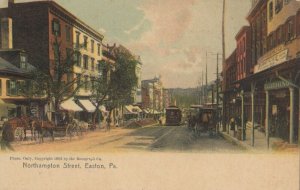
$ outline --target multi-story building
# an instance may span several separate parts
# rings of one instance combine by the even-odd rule
[[[300,2],[296,0],[254,0],[251,10],[247,16],[251,29],[251,35],[244,31],[245,35],[251,36],[251,52],[246,52],[246,56],[251,56],[251,61],[246,61],[246,73],[240,73],[240,66],[237,67],[238,71],[237,78],[239,79],[236,83],[239,87],[239,91],[241,99],[241,125],[245,125],[246,121],[250,121],[252,131],[258,126],[265,131],[268,142],[270,137],[276,137],[292,143],[300,142],[299,133],[299,108],[300,96],[299,97],[300,72]],[[238,62],[242,59],[238,55],[237,58],[238,65],[244,64]],[[248,103],[250,110],[251,114],[246,114]],[[252,137],[252,145],[255,145],[254,135]],[[247,64],[250,67],[247,74]],[[240,43],[237,38],[238,47]],[[249,40],[246,44],[248,47]]]
[[[82,85],[74,98],[78,99],[78,103],[83,107],[86,112],[93,112],[95,108],[89,99],[91,95],[91,90],[93,86],[92,79],[99,76],[99,70],[102,58],[102,43],[103,35],[97,32],[54,1],[43,1],[19,3],[15,3],[14,0],[8,0],[8,7],[0,10],[1,23],[1,48],[12,46],[17,49],[26,50],[28,61],[38,69],[44,69],[51,72],[55,77],[55,72],[54,65],[57,64],[57,58],[67,61],[69,57],[76,62],[73,72],[63,77],[63,80],[70,81],[80,78],[77,83]],[[3,30],[8,30],[12,32],[8,35],[4,36]],[[59,47],[59,52],[60,56],[57,56],[56,48]],[[57,41],[59,46],[55,45]],[[74,85],[74,89],[78,86]]]
[[[147,80],[143,80],[142,83],[142,107],[145,108],[149,108],[160,112],[163,111],[164,107],[162,106],[164,105],[163,100],[164,100],[163,95],[163,86],[161,81],[159,77],[155,77],[155,78]]]
[[[17,67],[8,61],[0,57],[0,121],[4,117],[8,118],[13,117],[24,115],[30,115],[38,117],[43,115],[43,100],[41,96],[35,95],[30,97],[26,92],[30,91],[29,80],[30,76],[27,70],[21,69]]]

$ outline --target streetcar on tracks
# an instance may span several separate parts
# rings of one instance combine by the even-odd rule
[[[181,125],[182,116],[182,112],[181,109],[176,106],[168,106],[170,107],[166,108],[166,121],[165,125],[168,126],[177,126]]]

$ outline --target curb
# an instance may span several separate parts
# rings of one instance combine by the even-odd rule
[[[230,142],[231,142],[244,149],[249,151],[254,152],[256,151],[255,148],[254,148],[251,146],[242,142],[235,138],[224,132],[220,132],[219,134],[225,139]]]

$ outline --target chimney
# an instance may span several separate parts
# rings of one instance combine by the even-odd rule
[[[1,44],[0,48],[5,49],[12,49],[13,47],[13,42],[12,25],[12,19],[10,18],[2,18],[1,21],[0,26],[1,24],[1,32],[0,30],[1,36]]]

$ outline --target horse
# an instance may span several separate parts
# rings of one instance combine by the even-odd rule
[[[25,140],[26,140],[26,131],[29,129],[31,132],[31,137],[32,139],[34,135],[34,131],[30,124],[30,118],[25,116],[20,116],[22,117],[17,117],[11,118],[7,121],[12,127],[14,134],[14,138],[16,138],[20,140],[20,141]]]
[[[53,122],[40,120],[37,118],[32,118],[31,121],[32,129],[38,133],[38,138],[40,142],[44,142],[43,138],[46,132],[50,133],[53,142],[54,140],[54,134],[55,124]]]

